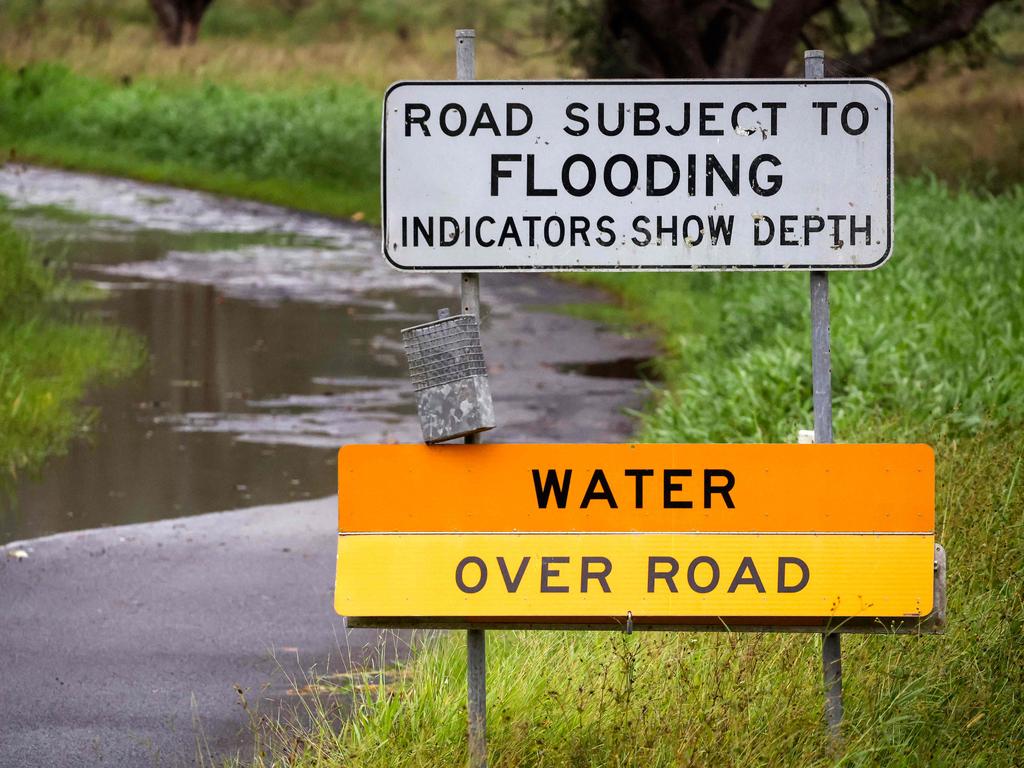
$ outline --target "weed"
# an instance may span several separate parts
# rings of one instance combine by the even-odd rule
[[[77,322],[57,299],[67,295],[66,287],[33,258],[27,240],[0,220],[0,490],[6,490],[18,473],[38,467],[46,457],[63,451],[70,440],[87,429],[95,413],[77,406],[87,385],[131,370],[142,362],[142,351],[137,339],[108,328]]]

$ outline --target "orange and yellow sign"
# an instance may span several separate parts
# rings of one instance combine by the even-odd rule
[[[346,446],[339,454],[339,545],[335,602],[338,612],[351,617],[520,620],[533,624],[562,619],[692,619],[724,617],[833,619],[875,617],[923,617],[933,610],[934,474],[932,450],[924,445],[495,445],[437,446]]]

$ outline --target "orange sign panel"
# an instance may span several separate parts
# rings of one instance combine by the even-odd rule
[[[538,624],[634,617],[638,622],[726,617],[773,620],[924,617],[933,609],[934,477],[932,449],[921,445],[500,445],[433,447],[409,446],[346,446],[339,455],[339,541],[335,604],[338,612],[353,618],[494,620]]]
[[[685,445],[651,444],[595,445],[524,445],[350,445],[341,449],[338,463],[340,532],[826,532],[931,533],[934,529],[934,458],[927,445]]]

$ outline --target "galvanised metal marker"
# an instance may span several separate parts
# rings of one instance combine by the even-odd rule
[[[812,387],[814,438],[815,444],[829,444],[833,443],[830,322],[829,274],[823,271],[811,271],[810,276],[811,334],[812,350]],[[822,635],[822,664],[825,693],[825,716],[833,741],[840,740],[843,713],[841,640],[839,632],[827,632]],[[824,52],[820,50],[809,50],[805,52],[805,79],[822,79],[826,76]]]
[[[470,768],[487,768],[486,716],[486,638],[483,629],[467,629],[467,689],[469,761]],[[471,29],[456,30],[456,78],[462,81],[471,81],[476,79],[475,30]],[[479,273],[466,272],[461,275],[461,301],[463,313],[473,315],[480,319],[480,284]],[[465,437],[465,443],[472,444],[479,442],[479,434],[470,434]]]
[[[396,83],[385,96],[382,154],[383,253],[396,269],[460,272],[461,313],[403,331],[426,443],[461,437],[472,444],[495,423],[479,335],[479,271],[604,270],[807,270],[810,278],[814,444],[786,445],[611,445],[345,446],[339,453],[339,537],[335,608],[354,627],[466,628],[470,768],[486,767],[486,628],[795,632],[820,634],[828,732],[838,746],[843,713],[840,633],[914,634],[943,631],[946,618],[944,550],[935,543],[934,456],[925,445],[832,445],[829,271],[877,269],[892,252],[892,98],[883,84],[869,79],[824,79],[824,54],[808,50],[803,80],[475,81],[474,31],[456,31],[457,81]]]

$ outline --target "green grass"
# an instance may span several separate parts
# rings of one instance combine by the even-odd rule
[[[1003,766],[1024,761],[1024,593],[1018,579],[1024,568],[1021,458],[1024,453],[1024,192],[1018,185],[1020,163],[1012,152],[999,154],[998,174],[980,175],[1005,194],[957,193],[931,180],[903,180],[897,186],[896,250],[891,262],[875,273],[837,274],[832,280],[836,436],[839,441],[928,441],[937,447],[939,536],[950,554],[950,629],[944,637],[852,638],[845,641],[848,740],[839,755],[832,754],[822,727],[818,640],[805,636],[618,635],[510,632],[490,633],[491,745],[494,765],[959,765]],[[377,218],[378,97],[361,87],[321,86],[270,91],[145,80],[125,86],[46,65],[0,73],[0,140],[23,157],[237,194],[328,213]],[[642,418],[640,438],[649,441],[788,441],[811,424],[807,276],[803,274],[584,275],[622,297],[618,319],[652,326],[664,341],[658,370],[664,386]],[[259,720],[256,763],[302,766],[454,765],[464,762],[464,650],[460,634],[431,640],[383,687],[372,669],[312,702],[305,718]],[[947,144],[922,138],[919,168],[932,168]],[[970,131],[956,149],[955,168],[969,168],[978,131]],[[320,691],[338,681],[314,681]]]
[[[833,754],[822,728],[819,641],[810,636],[489,632],[490,736],[492,765],[893,765],[1004,766],[1024,764],[1024,511],[1022,466],[1024,409],[1024,198],[1020,160],[1021,76],[1013,64],[946,78],[897,97],[897,167],[904,173],[933,172],[959,188],[1009,190],[999,197],[955,193],[929,181],[903,181],[897,188],[896,250],[892,262],[873,274],[836,274],[832,280],[836,434],[839,441],[924,440],[937,446],[939,536],[950,554],[949,630],[941,637],[849,637],[844,640],[847,741]],[[482,77],[537,77],[565,73],[557,54],[528,61],[510,48],[541,52],[551,40],[526,41],[523,28],[538,28],[538,5],[375,3],[217,0],[199,46],[189,51],[154,49],[145,8],[127,0],[95,4],[17,0],[0,78],[0,150],[23,159],[211,190],[331,214],[379,219],[378,179],[379,90],[399,77],[450,77],[450,25],[480,26]],[[790,441],[811,423],[806,274],[586,275],[622,298],[614,319],[653,326],[664,342],[658,369],[663,385],[641,422],[640,439],[652,441]],[[459,633],[432,638],[381,686],[377,670],[314,681],[304,717],[257,719],[255,764],[299,766],[447,766],[465,763],[465,652]],[[0,468],[31,465],[65,444],[89,416],[73,409],[85,377],[112,374],[117,357],[96,352],[111,341],[107,331],[57,322],[38,309],[51,290],[37,271],[12,270],[2,262],[0,294],[0,361]],[[78,73],[50,64],[19,65],[46,57],[67,59]],[[336,78],[364,85],[330,85]]]
[[[136,339],[106,327],[78,322],[61,300],[67,293],[66,285],[59,282],[31,254],[28,242],[0,219],[0,489],[6,489],[19,473],[37,468],[49,456],[63,452],[70,441],[88,427],[95,413],[78,405],[87,387],[134,369],[143,361],[142,349]]]
[[[938,441],[937,492],[941,537],[950,555],[948,632],[941,636],[844,636],[845,743],[835,752],[823,726],[819,638],[808,635],[620,633],[510,631],[488,632],[488,724],[492,766],[657,766],[842,765],[983,767],[1019,765],[1024,752],[1024,593],[1019,580],[1024,564],[1024,439],[1019,431],[1004,429],[971,437]],[[465,644],[463,632],[432,638],[381,684],[376,670],[323,679],[303,698],[301,715],[256,718],[256,755],[251,765],[301,768],[439,766],[465,765]]]
[[[1020,437],[997,433],[940,445],[938,493],[947,515],[941,534],[951,552],[950,626],[946,636],[845,636],[846,744],[834,755],[821,721],[820,640],[806,635],[615,634],[516,631],[488,633],[489,733],[493,766],[915,765],[1006,766],[1018,764],[1024,745],[1024,653],[1018,640],[1024,618],[1017,576],[1024,564],[1020,525],[1024,512]],[[465,763],[465,646],[461,632],[430,641],[391,682],[381,687],[374,673],[333,681],[337,690],[306,699],[311,727],[292,720],[264,720],[261,734],[273,757],[255,760],[258,765],[327,766],[447,766]],[[354,714],[346,719],[332,707],[355,696]]]
[[[1024,192],[1019,188],[1001,196],[954,195],[937,182],[902,182],[897,189],[896,249],[892,261],[875,273],[834,275],[832,293],[836,435],[841,442],[925,440],[937,448],[937,535],[949,553],[949,628],[944,636],[848,636],[844,639],[845,743],[834,753],[822,724],[820,640],[813,636],[490,632],[488,652],[490,756],[495,766],[871,765],[1010,766],[1024,761],[1024,486]],[[665,384],[642,419],[641,438],[650,441],[794,441],[796,429],[811,426],[807,274],[585,275],[585,279],[612,288],[623,298],[622,319],[653,325],[663,339],[665,353],[659,363]],[[257,718],[257,765],[370,767],[459,765],[465,762],[465,648],[462,632],[428,639],[382,686],[376,670],[317,681],[300,717]]]
[[[257,92],[213,84],[172,87],[143,82],[123,86],[74,74],[62,66],[43,64],[17,70],[0,69],[0,142],[6,156],[129,176],[247,197],[323,213],[379,217],[378,175],[380,106],[377,98],[359,86],[327,86],[301,91]]]
[[[222,81],[238,68],[256,73],[256,88],[208,81],[193,72],[206,67],[199,58],[182,74],[183,60],[161,49],[151,56],[150,45],[128,58],[120,69],[109,62],[120,48],[100,57],[94,44],[86,48],[102,60],[82,67],[106,72],[105,76],[83,75],[56,63],[0,64],[0,150],[3,156],[58,166],[121,175],[260,200],[319,213],[379,221],[379,131],[381,112],[380,72],[388,71],[387,80],[411,76],[450,77],[450,40],[441,49],[424,51],[427,71],[410,69],[410,52],[391,54],[377,66],[366,63],[381,53],[369,46],[356,62],[338,58],[339,75],[373,85],[337,84],[333,72],[323,71],[315,50],[270,43],[253,49],[250,43],[233,42],[208,55],[223,57],[212,70]],[[995,64],[986,71],[944,78],[907,94],[899,94],[896,147],[897,167],[914,174],[934,173],[955,188],[1004,191],[1024,181],[1020,156],[1024,102],[1019,71]],[[502,60],[484,76],[550,76],[560,70],[551,66],[536,73],[523,68],[522,59]],[[158,75],[133,79],[130,72],[155,68]],[[331,48],[318,53],[333,64],[339,52]],[[296,77],[295,71],[318,71],[312,80]],[[112,79],[109,67],[125,74]]]
[[[1001,196],[956,194],[934,181],[914,180],[896,185],[895,253],[887,264],[874,272],[831,275],[834,409],[837,440],[861,439],[868,434],[893,441],[967,434],[1002,424],[1024,422],[1024,368],[1019,361],[1024,339],[1024,188],[1018,187]],[[632,318],[652,323],[664,339],[665,353],[660,362],[667,389],[644,421],[642,438],[651,441],[792,441],[798,429],[810,427],[808,275],[804,274],[646,274],[581,276],[620,293]]]

